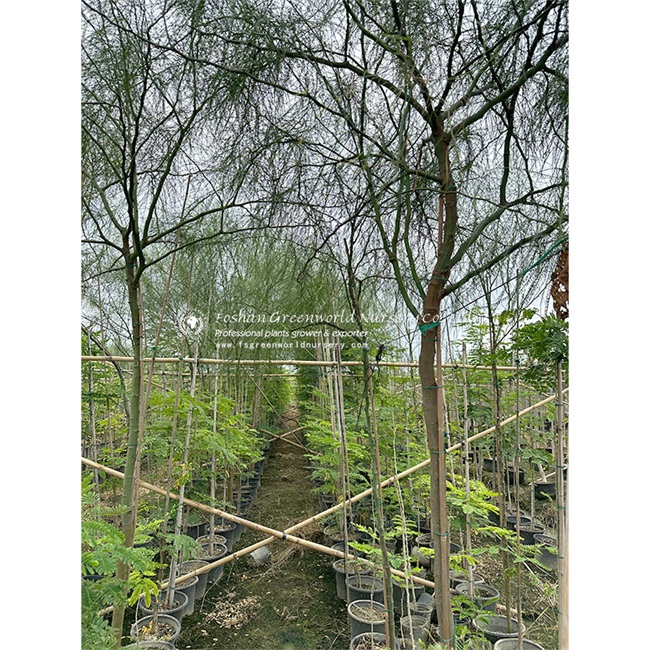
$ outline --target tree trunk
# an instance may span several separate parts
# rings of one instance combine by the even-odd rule
[[[136,512],[134,506],[134,476],[139,434],[141,399],[142,368],[141,353],[142,324],[140,307],[138,297],[138,285],[134,276],[134,266],[127,261],[128,298],[131,316],[133,339],[133,373],[130,400],[130,409],[129,428],[124,476],[122,504],[127,509],[122,516],[122,526],[125,539],[125,546],[129,547],[133,546],[136,522]],[[113,614],[112,625],[116,634],[115,649],[120,648],[122,630],[124,618],[124,604],[116,607]],[[118,579],[127,580],[129,573],[128,566],[118,560],[116,575]]]
[[[439,323],[441,283],[435,282],[438,291],[429,302],[430,306],[425,306],[421,327],[423,331],[419,362],[419,374],[422,385],[423,412],[427,438],[427,443],[431,459],[429,466],[430,490],[431,529],[434,552],[434,563],[435,602],[441,640],[447,647],[453,647],[453,624],[449,585],[449,552],[447,522],[444,443],[439,414],[440,405],[439,392],[441,388],[438,384],[435,368],[437,341],[440,329]]]

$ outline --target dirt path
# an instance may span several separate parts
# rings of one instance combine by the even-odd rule
[[[330,559],[324,555],[284,542],[273,542],[269,547],[273,554],[271,566],[255,569],[248,566],[244,558],[226,566],[223,579],[209,589],[202,604],[198,606],[195,614],[183,621],[183,631],[176,644],[178,649],[263,650],[344,650],[349,643],[345,605],[336,597],[336,587]],[[300,448],[282,441],[272,443],[271,454],[264,471],[260,489],[248,517],[252,520],[282,530],[318,511],[318,501],[311,491],[307,461]],[[247,622],[239,629],[219,627],[212,615],[223,601],[238,604]],[[258,532],[246,531],[236,548],[241,548],[263,538]],[[296,429],[298,414],[295,409],[285,412],[284,430]],[[307,528],[300,532],[306,538],[322,541],[321,532]]]

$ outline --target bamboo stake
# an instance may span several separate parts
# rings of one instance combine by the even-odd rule
[[[559,646],[560,650],[567,650],[569,646],[568,612],[569,608],[568,589],[568,554],[569,550],[567,540],[568,527],[564,488],[564,474],[563,470],[564,460],[564,404],[562,387],[563,381],[561,364],[558,362],[556,372],[556,388],[559,398],[556,404],[556,493],[558,520],[558,606]]]
[[[468,405],[466,359],[466,345],[463,341],[462,348],[463,370],[463,402],[464,416],[463,429],[464,463],[465,485],[465,495],[468,502],[470,498],[470,479],[469,456],[469,428]],[[466,522],[466,551],[471,555],[472,542],[471,535],[470,517],[467,512],[465,515]],[[465,562],[468,573],[470,588],[470,597],[473,597],[474,593],[473,566],[471,562],[467,561]]]
[[[332,367],[336,366],[336,361],[310,360],[289,360],[275,359],[271,360],[199,358],[198,363],[208,365],[288,365],[301,366]],[[101,355],[81,355],[81,361],[108,362],[116,362],[133,363],[133,357],[125,356]],[[378,363],[379,367],[408,368],[417,368],[419,363],[411,362],[383,361]],[[191,363],[195,360],[191,358],[165,357],[155,358],[154,363],[177,363],[182,362]],[[364,362],[356,361],[341,361],[341,367],[361,367]],[[493,369],[489,366],[471,365],[467,368],[474,370],[482,370],[489,371]],[[517,371],[516,366],[496,366],[497,371]],[[448,364],[443,363],[441,367],[449,369],[459,369],[459,364]],[[151,357],[144,357],[143,362],[151,361]]]
[[[520,518],[520,490],[519,477],[520,455],[520,417],[518,414],[515,421],[515,455],[514,459],[515,489],[516,523],[516,554],[521,557]],[[517,596],[516,600],[517,620],[517,632],[518,650],[523,650],[522,610],[521,595],[521,563],[517,563],[516,581]],[[518,272],[516,287],[516,330],[519,330],[520,306],[520,296],[519,292],[520,286],[519,280],[520,276]],[[520,406],[520,374],[518,371],[515,375],[516,409],[517,413],[519,412]],[[519,365],[519,357],[518,354],[515,360],[516,365]],[[531,514],[531,525],[534,526],[534,520]],[[534,486],[531,486],[531,493],[534,493]]]
[[[196,361],[192,367],[192,373],[190,385],[190,396],[191,400],[188,408],[186,432],[182,462],[183,468],[187,468],[193,416],[193,400],[195,396],[197,365]],[[174,553],[172,556],[169,569],[170,573],[169,586],[166,601],[171,607],[174,603],[176,571],[179,563],[178,553]],[[186,483],[184,481],[180,487],[178,502],[177,518],[175,529],[175,535],[179,537],[181,530]],[[197,337],[195,344],[195,353],[198,357],[198,347],[199,341]]]
[[[89,399],[88,403],[89,409],[89,421],[91,433],[91,440],[93,460],[97,461],[97,444],[96,429],[95,406],[93,393],[94,389],[93,367],[92,364],[89,368],[88,381]],[[93,473],[94,488],[97,495],[99,495],[99,479],[97,470],[95,469]],[[91,343],[89,335],[87,341],[89,352],[91,351]]]

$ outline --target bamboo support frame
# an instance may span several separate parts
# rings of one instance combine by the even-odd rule
[[[250,521],[239,516],[201,503],[190,499],[185,499],[184,504],[210,514],[213,514],[256,531],[271,535],[271,540],[264,540],[223,558],[207,566],[177,578],[175,583],[181,583],[212,568],[219,566],[251,552],[256,549],[266,545],[275,539],[286,541],[342,559],[365,561],[374,565],[371,561],[361,559],[326,546],[292,535],[291,532],[306,526],[305,522],[301,522],[285,531],[281,531]],[[107,473],[118,478],[123,478],[124,474],[83,457],[81,462],[90,467]],[[160,487],[141,480],[139,487],[158,494],[165,495],[166,491]],[[428,587],[434,589],[436,585],[432,582],[415,576],[410,576],[411,580]],[[392,575],[406,579],[404,572],[391,568]],[[175,500],[179,500],[179,494],[170,493],[170,497]]]
[[[216,567],[229,563],[271,543],[276,539],[283,539],[338,558],[357,559],[351,555],[347,555],[339,551],[295,537],[290,534],[368,496],[373,490],[368,489],[281,532],[248,521],[236,516],[188,499],[186,505],[223,517],[259,531],[268,533],[270,537],[237,551],[201,568],[178,577],[176,582],[181,583]],[[381,483],[383,488],[395,481],[398,481],[427,466],[430,460],[428,459],[388,478]],[[123,478],[124,474],[82,457],[82,463],[116,477]],[[520,417],[557,399],[555,394],[524,409],[517,414]],[[177,495],[141,480],[139,486],[177,500]],[[488,435],[496,430],[496,425],[469,437],[468,443]],[[409,579],[430,588],[435,588],[434,583],[414,575]],[[504,426],[516,420],[517,415],[513,415],[501,422],[499,426]],[[405,574],[396,569],[391,569],[392,574],[405,579]],[[447,453],[462,448],[463,443],[458,443],[448,449]],[[569,391],[568,387],[561,391],[563,395]],[[163,582],[163,588],[168,585]]]
[[[281,365],[335,367],[337,361],[313,360],[290,360],[274,359],[270,360],[240,359],[231,359],[199,358],[197,363],[208,365]],[[81,361],[114,362],[132,363],[134,357],[105,355],[81,355]],[[418,368],[418,363],[410,362],[382,361],[377,364],[372,364],[381,367],[408,368]],[[180,357],[161,357],[153,359],[153,363],[192,363],[195,359]],[[341,361],[341,367],[362,367],[364,362],[358,361]],[[517,366],[496,366],[497,371],[517,371]],[[469,365],[467,369],[488,371],[493,369],[489,366],[478,366]],[[458,364],[448,364],[443,363],[441,368],[456,369],[462,367]],[[142,362],[152,362],[151,357],[145,357]]]
[[[275,442],[281,440],[306,451],[308,451],[306,447],[301,443],[290,440],[284,437],[285,434],[281,435],[275,434],[265,429],[261,428],[258,430],[271,436],[272,436],[271,442]],[[291,431],[286,433],[292,433]]]

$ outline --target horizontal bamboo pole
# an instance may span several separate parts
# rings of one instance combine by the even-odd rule
[[[198,363],[210,365],[283,365],[331,367],[339,365],[334,361],[288,360],[275,359],[271,360],[239,359],[227,359],[199,358]],[[84,361],[133,363],[133,357],[123,356],[82,355],[80,360]],[[159,357],[153,359],[153,363],[193,363],[196,359],[189,357]],[[382,361],[377,364],[379,367],[418,368],[418,362],[404,362]],[[344,367],[363,367],[363,361],[342,361],[340,365]],[[516,371],[518,366],[497,366],[496,369],[500,371]],[[492,370],[491,366],[465,366],[470,370]],[[447,364],[443,363],[441,367],[449,369],[458,369],[463,367],[458,364]],[[152,358],[144,358],[143,362],[151,362]]]
[[[265,533],[271,536],[271,540],[278,539],[289,542],[342,559],[346,557],[351,560],[357,558],[334,549],[293,535],[286,531],[279,531],[248,520],[238,516],[184,497],[184,505],[218,516],[256,531]],[[207,566],[178,578],[175,582],[183,582],[212,568],[233,560],[236,553],[219,560]],[[109,468],[84,457],[81,458],[82,463],[88,466],[118,478],[125,478],[123,473]],[[155,493],[167,495],[166,490],[150,483],[140,480],[138,486]],[[433,582],[414,576],[409,576],[410,580],[431,588],[435,587]],[[391,568],[391,574],[401,578],[407,577],[404,573],[396,569]],[[180,499],[178,494],[170,492],[169,497],[175,500]],[[268,544],[267,540],[263,540],[257,548]],[[304,527],[299,524],[291,528]],[[374,564],[367,560],[361,560],[370,564]],[[239,556],[243,555],[240,550]]]

